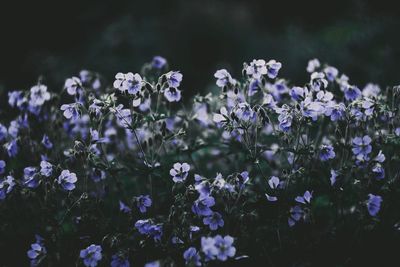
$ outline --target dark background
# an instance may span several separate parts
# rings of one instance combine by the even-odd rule
[[[383,85],[393,85],[399,82],[400,50],[400,12],[394,3],[382,1],[341,0],[331,1],[280,1],[152,0],[135,1],[95,0],[79,1],[71,0],[46,2],[38,1],[11,1],[0,8],[0,90],[27,89],[35,83],[39,75],[44,75],[52,90],[60,89],[65,78],[76,74],[83,68],[98,71],[111,81],[116,72],[139,71],[140,66],[154,55],[162,55],[168,59],[173,68],[184,73],[183,90],[189,96],[213,82],[213,74],[218,67],[226,67],[238,76],[243,62],[254,58],[275,59],[284,63],[282,74],[295,82],[303,83],[307,79],[305,68],[308,60],[315,57],[336,67],[350,76],[353,82],[363,87],[369,80]]]

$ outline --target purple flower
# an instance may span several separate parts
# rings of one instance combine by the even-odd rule
[[[180,182],[184,182],[186,179],[188,175],[188,173],[190,169],[190,165],[186,163],[182,163],[182,164],[178,162],[174,164],[172,169],[170,170],[170,174],[173,178],[173,180],[175,183]]]
[[[160,261],[152,261],[154,262],[150,262],[146,263],[144,267],[161,267]]]
[[[4,160],[0,160],[0,174],[3,174],[5,171],[6,166],[6,162]]]
[[[50,100],[50,94],[51,93],[47,92],[47,86],[43,85],[35,85],[37,86],[33,86],[30,91],[30,98],[29,105],[37,107],[38,106],[42,106],[46,100],[47,101]]]
[[[8,102],[11,107],[15,107],[16,106],[20,109],[22,109],[22,106],[27,100],[22,91],[12,91],[8,93]]]
[[[185,263],[186,265],[195,266],[201,266],[200,257],[199,253],[197,252],[196,248],[192,247],[189,247],[183,254],[183,258],[185,259]]]
[[[276,202],[278,199],[278,198],[274,196],[270,196],[270,195],[266,193],[265,195],[268,201],[272,202]]]
[[[290,112],[290,108],[286,105],[283,105],[282,108],[276,108],[276,112],[280,115],[278,117],[279,125],[280,129],[285,132],[288,132],[291,128],[293,117]]]
[[[98,74],[92,72],[87,70],[81,70],[79,74],[80,78],[80,81],[85,85],[90,86],[94,89],[96,90],[100,88],[101,86],[101,82]]]
[[[203,217],[203,221],[204,225],[208,225],[211,231],[212,230],[216,230],[219,228],[217,227],[222,227],[224,226],[224,222],[221,214],[217,212],[213,212],[212,215],[204,218]]]
[[[294,86],[296,87],[292,87],[292,89],[290,91],[290,95],[294,100],[298,101],[305,98],[306,94],[307,94],[306,89],[302,88],[304,87],[300,87]]]
[[[248,103],[244,102],[240,103],[239,103],[234,112],[237,117],[238,118],[244,121],[248,121],[252,120],[254,121],[256,114]]]
[[[125,213],[129,213],[131,212],[131,208],[128,207],[125,203],[120,200],[119,203],[120,211],[124,212]]]
[[[361,96],[361,92],[359,88],[355,86],[349,86],[351,85],[344,87],[344,95],[346,100],[351,101],[355,100]]]
[[[330,182],[332,186],[336,183],[337,178],[339,175],[340,174],[336,171],[332,169],[330,171],[331,176],[330,178]]]
[[[335,158],[335,154],[334,149],[331,145],[322,145],[320,149],[320,154],[319,156],[321,161],[329,161],[327,160],[331,159]]]
[[[24,169],[23,183],[26,187],[30,188],[34,188],[38,187],[40,180],[39,182],[38,177],[39,179],[37,169],[34,167],[27,167],[25,168]]]
[[[370,144],[372,140],[369,136],[365,135],[364,137],[356,137],[352,140],[353,146],[352,151],[356,158],[361,161],[368,160],[368,154],[370,154],[372,150],[372,146]]]
[[[113,85],[114,87],[122,92],[128,91],[129,94],[134,94],[138,93],[141,89],[143,85],[143,81],[140,75],[136,73],[135,75],[131,72],[125,74],[121,73],[117,73],[115,77],[116,80],[114,81]]]
[[[31,246],[29,250],[27,251],[27,255],[31,262],[31,266],[38,266],[40,262],[45,256],[47,252],[46,249],[43,244],[43,238],[42,238],[38,235],[36,235],[36,239],[35,243],[31,244]]]
[[[236,180],[239,188],[244,188],[244,185],[250,180],[249,173],[246,171],[244,171],[242,172],[236,176]]]
[[[7,128],[3,125],[0,123],[0,142],[4,140],[5,138],[6,140],[7,134]]]
[[[320,72],[314,72],[313,74],[312,72],[310,84],[313,91],[319,91],[322,89],[323,89],[327,88],[328,84],[328,82],[325,78],[325,77],[324,73]]]
[[[260,80],[256,79],[251,79],[250,83],[249,81],[248,90],[248,96],[252,96],[258,92],[259,90],[260,92],[261,85],[262,85]]]
[[[278,188],[280,184],[280,180],[279,178],[275,176],[271,176],[271,177],[268,181],[268,183],[271,189],[274,190]],[[274,196],[270,196],[270,195],[266,193],[265,195],[268,201],[273,202],[275,202],[279,199],[278,198]]]
[[[138,233],[144,234],[148,234],[150,233],[150,229],[152,225],[152,222],[148,219],[144,220],[138,220],[135,224],[135,228],[140,232]]]
[[[65,82],[64,88],[65,87],[66,89],[68,94],[71,95],[75,95],[78,89],[80,89],[82,86],[81,80],[77,77],[71,77],[73,78],[68,78]]]
[[[338,74],[338,70],[334,67],[330,66],[328,66],[324,68],[324,72],[326,76],[327,79],[332,82],[333,81],[334,81]]]
[[[297,196],[295,199],[296,202],[304,204],[310,204],[312,197],[312,191],[311,193],[307,190],[304,194],[303,196]]]
[[[209,208],[215,205],[215,201],[213,197],[211,196],[206,196],[200,198],[195,201],[192,207],[192,211],[197,215],[202,216],[209,216],[213,213],[211,209]]]
[[[313,60],[309,60],[306,70],[308,71],[306,72],[312,73],[318,68],[321,66],[320,61],[317,59],[311,59]]]
[[[168,87],[170,88],[165,89],[164,94],[165,98],[170,102],[179,102],[181,98],[181,91],[179,89],[172,87]]]
[[[291,208],[290,211],[288,219],[288,225],[291,227],[293,227],[296,223],[297,222],[303,217],[304,213],[301,207],[299,206],[295,206]]]
[[[277,189],[280,183],[280,179],[279,178],[275,176],[271,176],[271,177],[268,182],[269,185],[271,189]]]
[[[132,118],[130,109],[123,109],[123,105],[121,103],[120,105],[116,107],[113,111],[114,111],[117,119],[118,124],[122,127],[127,128],[129,128],[132,122]]]
[[[167,62],[168,61],[164,58],[160,56],[156,56],[154,57],[153,58],[151,64],[153,68],[160,69],[164,68],[166,66]]]
[[[232,78],[229,72],[225,69],[220,69],[222,70],[218,70],[214,75],[215,78],[217,78],[216,84],[217,86],[222,88],[226,86],[231,86],[236,84],[236,80]]]
[[[2,179],[0,179],[0,200],[4,200],[8,194],[12,191],[15,185],[15,181],[13,177],[10,175],[9,174],[6,178]]]
[[[272,79],[276,78],[280,69],[282,66],[282,64],[281,63],[274,60],[271,60],[266,63],[267,68],[267,76]]]
[[[59,176],[57,180],[58,182],[64,190],[69,191],[71,191],[75,189],[75,183],[77,182],[77,178],[76,174],[71,172],[68,170],[63,170]]]
[[[268,73],[268,71],[265,60],[256,60],[254,59],[246,69],[246,73],[251,76],[255,79],[259,79],[264,75]]]
[[[64,111],[63,114],[65,118],[75,120],[79,119],[80,115],[78,108],[78,104],[76,103],[71,103],[69,104],[63,104],[60,109],[63,111]]]
[[[91,179],[96,183],[97,183],[105,179],[106,177],[106,176],[105,172],[97,168],[93,168],[92,171],[91,175]]]
[[[229,257],[234,257],[236,253],[236,249],[233,245],[234,241],[233,237],[232,237],[228,235],[224,237],[217,235],[214,239],[216,249],[217,247],[217,252],[216,256],[218,260],[222,261],[226,261]]]
[[[54,146],[53,145],[49,138],[46,134],[44,134],[41,142],[45,148],[50,149]]]
[[[129,263],[128,259],[126,259],[124,255],[116,254],[114,254],[111,259],[111,267],[130,267],[130,263]]]
[[[162,233],[162,225],[158,224],[156,225],[151,225],[149,229],[149,235],[153,238],[155,242],[159,242],[161,241]]]
[[[366,97],[374,97],[378,96],[381,91],[380,86],[376,84],[368,83],[364,88],[362,91],[362,95]]]
[[[5,144],[5,147],[7,151],[8,156],[11,157],[15,157],[18,153],[19,149],[17,144],[17,140],[15,139]]]
[[[147,210],[152,204],[152,200],[150,199],[149,195],[145,195],[145,196],[142,195],[136,198],[136,204],[139,209],[141,213],[145,213]]]
[[[98,263],[102,258],[102,250],[101,246],[93,244],[87,247],[87,248],[80,251],[80,258],[84,259],[83,260],[84,265],[88,267],[96,267]]]
[[[151,220],[147,219],[145,220],[139,220],[135,223],[135,227],[139,232],[139,233],[151,236],[152,238],[153,236],[154,241],[158,242],[161,240],[162,232],[162,227],[159,223],[158,225],[154,224],[153,223]]]
[[[375,178],[378,180],[382,180],[385,176],[385,171],[381,164],[380,163],[376,163],[372,169],[372,172],[376,173],[375,174]]]
[[[214,113],[213,117],[213,121],[216,123],[221,123],[225,122],[229,120],[228,113],[227,109],[225,107],[221,107],[220,109],[220,113]]]
[[[368,194],[369,198],[367,202],[367,207],[368,211],[371,216],[376,216],[378,213],[380,209],[382,200],[382,197],[378,195]]]
[[[166,74],[165,75],[167,79],[167,84],[168,82],[169,87],[176,88],[178,88],[179,87],[182,80],[183,76],[180,72],[175,71],[171,71]]]
[[[338,103],[340,104],[336,104],[330,105],[328,104],[325,110],[325,114],[326,116],[330,116],[331,120],[332,121],[336,121],[341,120],[345,115],[346,106],[342,103]]]
[[[325,111],[323,103],[319,101],[313,101],[311,97],[307,97],[305,100],[300,103],[301,108],[303,116],[312,118],[313,122],[317,120],[319,115],[324,114]]]
[[[47,177],[51,176],[52,172],[53,165],[50,163],[46,161],[42,160],[40,164],[41,169],[40,172],[43,175]]]
[[[200,195],[200,198],[209,196],[211,189],[210,184],[207,180],[199,182],[196,186],[195,184],[195,188]],[[196,175],[195,176],[196,178]]]
[[[236,253],[236,248],[233,246],[234,240],[231,236],[228,235],[224,237],[218,235],[214,237],[202,237],[201,240],[202,250],[205,255],[207,261],[208,260],[212,260],[217,259],[221,261],[225,261],[232,256],[233,258]]]
[[[201,237],[201,241],[202,251],[204,253],[206,260],[207,261],[215,259],[215,257],[218,253],[218,250],[216,246],[215,245],[215,239],[212,237]]]
[[[378,154],[374,159],[374,160],[378,162],[383,163],[385,160],[386,159],[384,154],[383,154],[381,150],[380,150]]]

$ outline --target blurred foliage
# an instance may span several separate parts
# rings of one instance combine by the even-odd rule
[[[372,1],[350,0],[331,1],[325,4],[320,1],[216,1],[210,0],[202,1],[188,0],[110,1],[89,1],[36,2],[24,3],[21,10],[18,1],[0,11],[0,29],[3,37],[0,46],[1,59],[0,88],[9,90],[27,88],[36,82],[38,76],[43,75],[54,89],[61,87],[64,78],[75,74],[83,68],[95,70],[111,78],[117,71],[137,71],[141,63],[147,61],[154,55],[163,55],[171,62],[173,68],[178,67],[185,74],[184,83],[185,95],[190,96],[203,89],[211,82],[209,78],[218,67],[228,67],[236,76],[241,69],[231,67],[256,58],[275,58],[284,64],[283,76],[291,77],[296,82],[305,82],[306,74],[297,70],[304,69],[308,60],[315,57],[330,63],[354,79],[356,84],[366,80],[384,85],[392,85],[398,82],[397,72],[400,55],[400,39],[398,33],[400,23],[398,8],[389,2],[380,1],[376,4]]]

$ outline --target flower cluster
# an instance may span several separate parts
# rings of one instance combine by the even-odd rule
[[[353,246],[377,243],[371,236],[390,235],[397,240],[400,221],[399,197],[400,102],[400,87],[382,89],[376,84],[356,85],[338,69],[314,59],[309,62],[305,74],[308,80],[303,84],[295,84],[279,75],[283,65],[275,60],[256,59],[243,64],[243,68],[230,73],[227,68],[217,69],[210,84],[214,93],[199,94],[188,100],[182,72],[170,70],[166,59],[157,55],[139,71],[119,71],[110,83],[96,72],[83,70],[61,82],[59,91],[47,87],[41,79],[27,90],[8,91],[8,107],[0,107],[0,226],[2,260],[6,266],[41,266],[134,266],[256,266],[260,262],[273,266],[322,266],[313,255],[335,255],[333,266],[344,266],[352,256]],[[331,252],[331,247],[341,248],[341,253]],[[12,257],[15,250],[23,257]]]

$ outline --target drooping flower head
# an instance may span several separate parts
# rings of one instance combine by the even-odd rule
[[[37,169],[36,167],[25,167],[24,170],[23,182],[26,187],[31,188],[36,188],[39,186],[39,182],[40,183],[38,174]]]
[[[303,217],[304,213],[303,209],[299,206],[296,205],[290,209],[288,220],[288,224],[291,228],[292,227]]]
[[[282,64],[281,63],[276,61],[277,60],[271,60],[266,63],[267,68],[267,76],[272,79],[276,78],[280,69],[282,66]]]
[[[8,176],[2,179],[0,179],[0,200],[4,200],[8,194],[12,191],[16,183],[15,184],[15,179],[10,175],[8,175]]]
[[[167,63],[167,60],[164,58],[160,56],[156,56],[154,57],[153,58],[151,64],[153,68],[157,69],[161,69],[165,67]]]
[[[46,248],[44,246],[43,242],[43,238],[38,235],[36,235],[36,239],[35,243],[31,244],[31,246],[29,250],[27,251],[27,255],[30,260],[31,267],[32,266],[38,266],[45,256],[46,256],[47,252]]]
[[[370,194],[368,196],[369,198],[367,202],[367,207],[368,211],[371,216],[376,216],[380,210],[382,199],[382,197],[378,195]]]
[[[49,137],[45,134],[44,134],[41,142],[44,147],[48,149],[51,149],[53,146],[52,142],[51,142]]]

